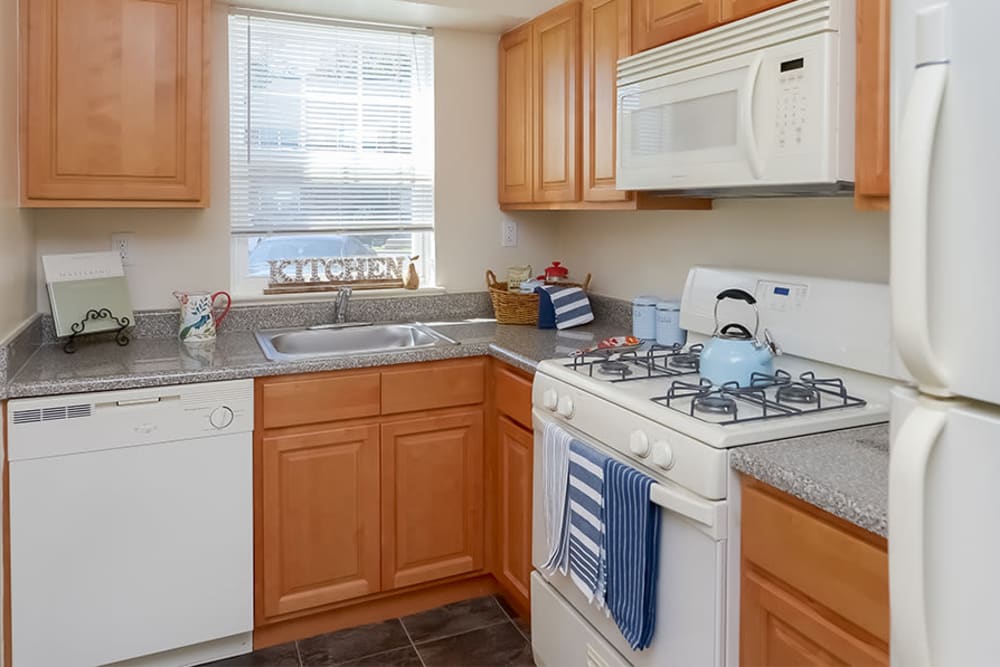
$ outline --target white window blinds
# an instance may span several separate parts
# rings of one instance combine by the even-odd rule
[[[231,216],[233,233],[243,234],[399,230],[411,231],[430,230],[433,226],[433,42],[430,33],[238,12],[230,15]]]

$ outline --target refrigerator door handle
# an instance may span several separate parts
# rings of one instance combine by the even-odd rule
[[[890,456],[889,545],[891,631],[891,664],[903,667],[931,667],[928,633],[924,559],[925,555],[926,479],[929,458],[945,427],[947,413],[918,406],[906,419],[897,433]]]
[[[906,102],[896,150],[893,160],[893,198],[891,212],[891,261],[892,317],[895,341],[901,358],[925,393],[945,397],[950,396],[944,371],[933,350],[930,338],[928,251],[931,166],[938,122],[949,72],[947,61],[920,65],[915,71],[910,91]]]

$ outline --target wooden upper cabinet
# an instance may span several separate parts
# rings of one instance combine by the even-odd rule
[[[500,109],[499,118],[499,203],[532,203],[533,159],[533,87],[532,26],[528,24],[502,36],[499,48]]]
[[[793,0],[722,0],[722,14],[721,18],[723,22],[733,21],[759,13],[787,3]]]
[[[496,567],[496,576],[508,599],[522,615],[530,615],[530,591],[532,524],[533,435],[531,431],[517,425],[501,415],[497,420],[498,484],[499,490],[497,520],[499,532],[497,536],[498,552]]]
[[[581,8],[577,1],[561,6],[539,17],[533,24],[535,136],[534,141],[534,172],[533,189],[535,202],[574,202],[580,199],[580,162],[579,158],[581,125],[580,64]]]
[[[484,557],[484,513],[483,410],[478,408],[384,424],[381,431],[383,586],[386,590],[418,584],[482,569]]]
[[[591,202],[625,201],[633,197],[632,193],[616,189],[617,141],[617,60],[631,55],[631,0],[584,0],[583,7],[583,199]]]
[[[889,205],[890,185],[890,0],[858,0],[856,5],[857,43],[855,155],[855,184],[856,206],[865,209],[887,209]]]
[[[259,541],[259,558],[256,564],[259,617],[270,618],[376,593],[380,590],[380,522],[379,428],[374,425],[317,427],[309,431],[262,437],[260,458],[261,517]]]
[[[640,52],[717,26],[721,19],[720,0],[632,0],[632,31],[634,52]]]
[[[21,0],[21,119],[22,205],[44,207],[165,206],[205,207],[208,188],[206,91],[210,0]]]

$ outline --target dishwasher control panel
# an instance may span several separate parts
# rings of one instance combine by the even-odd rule
[[[209,383],[11,400],[8,405],[9,460],[42,458],[57,455],[253,432],[253,381],[249,379]]]

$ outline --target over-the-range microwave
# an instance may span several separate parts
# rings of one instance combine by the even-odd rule
[[[618,63],[618,147],[617,184],[620,189],[719,197],[843,194],[853,192],[854,170],[855,62],[855,0],[798,0],[767,11],[622,60]]]

